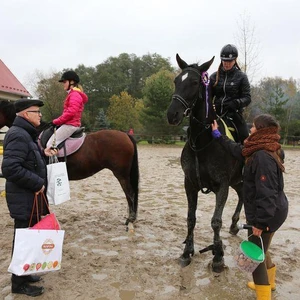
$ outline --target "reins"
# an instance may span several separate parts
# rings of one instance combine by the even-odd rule
[[[191,134],[188,138],[188,142],[191,149],[195,152],[199,152],[203,150],[210,145],[213,141],[213,139],[208,143],[204,146],[200,148],[197,148],[196,143],[196,142],[202,134],[206,134],[205,133],[209,128],[210,130],[211,125],[209,124],[202,123],[201,125],[205,126],[204,127],[204,129],[197,134],[194,140],[192,139]],[[195,117],[194,120],[197,120]]]
[[[208,188],[204,190],[202,187],[201,179],[200,177],[199,160],[197,154],[201,151],[210,146],[213,141],[212,138],[209,142],[199,149],[196,145],[197,140],[211,128],[211,124],[206,123],[206,121],[201,121],[196,118],[192,113],[193,110],[198,100],[203,99],[202,94],[202,90],[203,89],[199,88],[199,92],[195,99],[193,99],[191,105],[181,96],[177,94],[172,95],[172,99],[180,102],[183,106],[185,110],[183,114],[186,117],[190,117],[190,128],[192,128],[192,123],[196,123],[204,128],[196,136],[194,140],[192,137],[192,133],[188,134],[188,143],[191,150],[195,152],[196,168],[196,174],[199,187],[202,193],[207,194],[212,191]],[[195,72],[199,77],[201,81],[200,82],[205,89],[205,119],[209,118],[208,117],[209,107],[209,95],[208,91],[209,83],[209,77],[207,72],[200,73],[196,68],[189,67],[184,70]]]

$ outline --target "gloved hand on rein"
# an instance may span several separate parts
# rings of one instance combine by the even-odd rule
[[[235,111],[239,109],[239,102],[236,98],[235,100],[231,100],[224,103],[223,106],[223,111]]]

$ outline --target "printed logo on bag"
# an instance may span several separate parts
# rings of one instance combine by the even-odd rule
[[[56,181],[57,186],[62,186],[62,182],[61,178],[57,178]]]
[[[55,247],[55,245],[52,239],[46,239],[42,245],[42,250],[45,255],[47,255],[51,253],[51,252]]]

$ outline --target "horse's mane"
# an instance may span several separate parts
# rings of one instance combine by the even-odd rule
[[[15,108],[14,106],[14,102],[9,100],[1,100],[0,103],[0,110],[2,110],[4,115],[6,116],[6,119],[8,124],[12,124],[15,118],[16,114]]]
[[[0,103],[0,109],[6,109],[8,105],[13,103],[12,102],[8,100],[1,100]]]

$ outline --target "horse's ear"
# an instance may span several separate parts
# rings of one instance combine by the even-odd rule
[[[215,56],[213,56],[211,60],[207,62],[206,62],[199,66],[199,70],[202,72],[206,72],[210,67],[214,60]]]
[[[188,66],[188,64],[184,61],[182,60],[178,54],[176,54],[176,58],[178,65],[181,69],[187,68]]]

